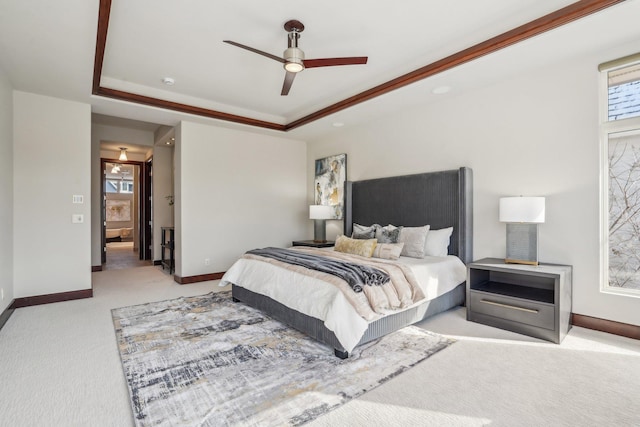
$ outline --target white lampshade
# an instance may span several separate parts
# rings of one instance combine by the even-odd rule
[[[545,197],[506,197],[500,198],[499,205],[499,221],[510,223],[545,223]]]
[[[323,205],[309,205],[309,219],[332,219],[333,210],[331,206]]]
[[[119,160],[123,161],[127,161],[128,159],[126,153],[127,148],[123,147],[120,147],[121,152],[120,153]]]

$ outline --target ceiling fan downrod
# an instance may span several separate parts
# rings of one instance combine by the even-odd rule
[[[304,62],[305,56],[303,51],[297,47],[300,34],[304,29],[304,25],[299,21],[295,20],[285,22],[284,29],[288,32],[288,47],[283,54],[284,61],[285,59],[284,67],[287,72],[297,73],[304,70]]]

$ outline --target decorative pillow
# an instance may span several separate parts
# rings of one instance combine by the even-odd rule
[[[377,239],[372,239],[362,240],[354,239],[344,236],[339,236],[335,243],[334,250],[340,252],[367,257],[371,257],[374,251],[377,244]]]
[[[376,231],[379,226],[378,224],[374,224],[370,226],[364,226],[354,223],[353,226],[352,239],[371,239],[375,238]]]
[[[450,243],[450,238],[453,231],[453,227],[450,227],[442,229],[434,230],[430,230],[427,235],[425,249],[425,255],[434,256],[447,256],[448,252],[448,248]]]
[[[375,229],[373,229],[366,231],[359,232],[354,229],[354,230],[351,237],[354,239],[374,239],[375,237]]]
[[[424,258],[425,254],[425,245],[430,226],[426,225],[421,227],[403,227],[399,236],[398,243],[404,243],[401,255],[404,256],[416,258]],[[387,227],[394,227],[392,224]]]
[[[399,236],[403,227],[397,227],[390,225],[389,226],[383,227],[378,226],[376,230],[375,236],[379,244],[380,243],[398,243]]]
[[[372,256],[376,258],[386,259],[393,260],[397,260],[400,256],[404,243],[378,243],[375,248]]]

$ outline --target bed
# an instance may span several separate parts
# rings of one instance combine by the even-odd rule
[[[345,207],[344,236],[351,236],[355,224],[391,224],[409,227],[418,227],[428,224],[432,230],[453,227],[448,248],[448,256],[427,260],[434,263],[456,262],[463,265],[472,261],[473,234],[472,209],[473,182],[471,169],[464,167],[452,170],[358,181],[345,183]],[[293,281],[305,281],[303,276],[291,274],[291,280],[283,282],[279,275],[283,272],[271,265],[267,270],[253,271],[253,277],[240,264],[247,263],[240,258],[227,272],[221,281],[221,286],[231,283],[233,299],[263,311],[272,317],[299,330],[334,349],[336,356],[346,358],[351,350],[355,347],[454,307],[464,304],[465,298],[464,276],[458,276],[457,282],[444,292],[440,292],[406,308],[369,321],[348,315],[343,318],[327,320],[324,315],[310,315],[305,313],[332,312],[333,307],[324,308],[314,307],[312,302],[304,294],[288,292],[289,299],[278,297],[272,283],[284,283],[284,287],[299,285]],[[359,328],[356,337],[345,338],[344,328],[350,334],[349,328]],[[259,263],[262,270],[266,263]],[[292,308],[294,299],[297,306]]]

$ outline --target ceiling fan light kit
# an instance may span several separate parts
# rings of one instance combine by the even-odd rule
[[[289,48],[284,51],[284,57],[285,61],[284,67],[286,71],[294,73],[300,72],[304,70],[304,62],[303,64],[304,56],[304,52],[297,48]]]
[[[296,74],[302,71],[306,68],[313,68],[331,66],[367,64],[368,57],[323,58],[306,60],[304,52],[298,47],[298,43],[300,34],[304,29],[304,25],[298,20],[289,20],[283,25],[288,34],[288,47],[284,52],[282,58],[276,56],[260,50],[229,40],[223,40],[223,42],[242,48],[277,61],[283,63],[286,73],[281,93],[282,97],[288,95],[290,89]]]

